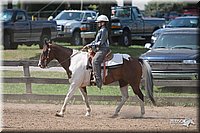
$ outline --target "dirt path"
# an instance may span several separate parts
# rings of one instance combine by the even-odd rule
[[[40,130],[49,131],[47,130],[56,131],[68,130],[73,131],[109,131],[155,131],[198,131],[198,111],[197,107],[157,107],[145,106],[146,112],[143,118],[140,118],[140,106],[124,106],[121,111],[119,117],[115,118],[110,118],[115,110],[115,105],[91,105],[92,109],[92,113],[90,117],[85,117],[85,105],[69,105],[66,112],[64,118],[55,117],[56,111],[60,109],[62,105],[46,104],[24,104],[8,103],[4,103],[3,114],[3,131],[26,131],[24,130],[33,131]],[[188,127],[183,126],[181,123],[185,118],[191,118],[195,123],[195,125],[191,125]]]

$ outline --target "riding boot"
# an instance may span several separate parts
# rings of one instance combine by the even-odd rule
[[[102,87],[102,82],[101,78],[97,78],[96,81],[96,85],[100,90]]]
[[[102,86],[101,72],[101,67],[98,65],[97,65],[94,70],[93,75],[94,73],[94,77],[96,84],[96,85],[100,90]]]
[[[102,87],[102,81],[101,77],[97,77],[95,72],[94,74],[93,72],[93,77],[90,82],[91,84],[92,85],[96,85],[100,90]]]

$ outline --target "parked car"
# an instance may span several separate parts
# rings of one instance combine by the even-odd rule
[[[150,63],[158,62],[167,63],[180,63],[191,64],[195,64],[200,62],[199,51],[200,46],[198,45],[199,41],[198,39],[199,35],[198,28],[181,28],[183,29],[177,28],[170,29],[172,30],[162,32],[158,38],[157,39],[155,43],[151,48],[151,49],[139,57],[145,60],[146,60]],[[177,73],[177,75],[173,75],[177,78],[182,78],[180,77],[188,78],[193,76],[197,76],[197,72],[192,73],[188,73],[184,71],[182,71]],[[168,77],[173,76],[169,72],[166,76]],[[145,44],[148,49],[148,45],[150,46],[151,44]]]
[[[186,16],[182,17],[178,17],[169,22],[168,24],[163,27],[168,28],[178,28],[182,27],[180,28],[187,27],[191,28],[194,27],[198,27],[199,25],[199,17],[197,16]]]
[[[152,33],[156,30],[162,27],[165,23],[165,19],[163,18],[146,18],[142,16],[142,14],[139,9],[135,6],[124,6],[120,7],[114,7],[112,8],[111,27],[111,36],[113,41],[115,42],[119,42],[119,44],[126,46],[132,45],[131,44],[132,40],[135,39],[145,39],[150,40],[151,38]]]
[[[75,45],[81,45],[82,43],[81,32],[88,31],[90,30],[87,24],[88,23],[94,22],[96,18],[96,13],[95,11],[85,10],[65,10],[63,11],[57,15],[54,19],[57,23],[57,28],[58,34],[57,38],[60,39],[60,38],[64,38],[67,40],[69,40],[69,42]],[[94,35],[96,33],[95,31]]]
[[[45,40],[54,39],[56,38],[57,34],[56,25],[56,21],[38,20],[34,21],[30,20],[25,10],[17,9],[4,9],[0,14],[0,21],[2,22],[3,30],[3,36],[4,40],[3,45],[4,45],[4,49],[17,49],[19,44],[24,44],[30,46],[33,44],[38,44],[39,42],[39,47],[42,48]]]
[[[195,28],[199,27],[199,17],[197,16],[187,16],[183,17],[178,17],[169,22],[168,24],[163,26],[163,28],[159,29],[154,32],[153,33],[151,38],[151,42],[154,43],[155,43],[155,42],[157,38],[162,32],[167,31],[171,28]]]

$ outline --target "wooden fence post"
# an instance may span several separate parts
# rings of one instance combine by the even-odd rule
[[[24,63],[23,66],[24,77],[28,78],[27,79],[26,84],[26,93],[30,93],[28,94],[32,93],[31,83],[29,79],[30,78],[30,74],[29,63],[27,62],[28,63]]]

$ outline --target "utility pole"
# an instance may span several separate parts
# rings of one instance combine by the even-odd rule
[[[8,9],[12,9],[13,7],[12,1],[8,1],[7,9],[8,7]]]

